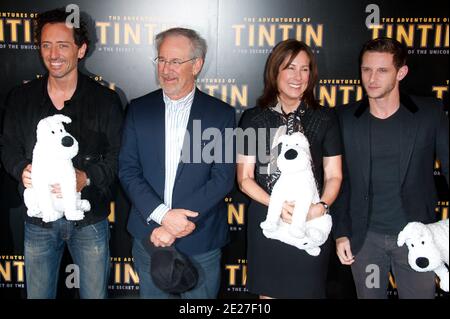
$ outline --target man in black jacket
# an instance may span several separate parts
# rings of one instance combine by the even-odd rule
[[[25,250],[27,293],[28,298],[55,298],[60,261],[66,243],[75,263],[79,268],[80,298],[105,298],[110,267],[109,256],[109,227],[107,218],[111,196],[111,187],[117,177],[117,160],[120,143],[122,120],[122,109],[120,99],[116,93],[92,80],[78,71],[78,61],[85,57],[89,43],[85,22],[81,21],[79,29],[66,24],[67,13],[61,8],[40,14],[37,21],[36,37],[39,44],[41,56],[48,73],[43,77],[20,86],[12,90],[8,96],[4,122],[2,160],[6,171],[19,181],[21,194],[24,189],[32,186],[31,174],[32,168],[31,162],[33,149],[36,142],[36,126],[41,119],[56,114],[62,114],[71,118],[72,122],[66,129],[79,141],[79,151],[73,162],[76,172],[76,186],[83,199],[88,199],[92,207],[83,220],[75,222],[62,218],[50,223],[44,223],[42,219],[26,216],[25,231]],[[60,185],[52,185],[52,192],[61,197]]]
[[[437,200],[433,174],[435,155],[441,162],[442,172],[448,181],[448,119],[443,111],[443,107],[433,99],[414,97],[400,94],[399,83],[408,73],[406,62],[407,49],[400,43],[387,37],[368,41],[362,49],[360,57],[361,80],[367,95],[362,101],[338,109],[345,149],[344,156],[344,180],[340,195],[333,208],[337,218],[333,229],[339,260],[346,265],[351,265],[358,298],[386,298],[390,270],[395,278],[400,298],[435,298],[435,276],[433,272],[419,273],[412,270],[408,263],[406,246],[397,247],[397,235],[408,222],[417,221],[430,224],[436,220],[435,208]]]

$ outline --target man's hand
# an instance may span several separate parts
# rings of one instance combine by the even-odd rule
[[[352,253],[351,248],[350,242],[348,237],[341,237],[336,239],[336,251],[338,256],[340,260],[343,265],[350,265],[355,261],[354,258],[355,258]]]
[[[84,187],[87,186],[87,176],[85,172],[77,169],[75,169],[76,179],[76,190],[77,192],[81,192]],[[62,193],[61,189],[60,184],[54,184],[52,185],[51,186],[51,193],[56,194],[57,199],[58,198],[62,198]]]
[[[31,174],[32,168],[32,164],[28,164],[23,171],[22,176],[22,181],[25,188],[31,188],[32,186]]]
[[[57,198],[62,198],[62,193],[61,189],[60,184],[52,184],[51,187],[51,193],[55,194]]]
[[[290,202],[286,201],[283,204],[282,212],[281,217],[282,220],[287,223],[290,224],[292,223],[292,216],[294,211],[295,205],[295,201]]]
[[[159,227],[154,229],[152,233],[151,232],[150,241],[157,247],[167,247],[171,246],[174,242],[176,238],[172,235],[162,226]]]
[[[81,192],[83,188],[87,186],[87,174],[83,171],[76,169],[75,168],[76,178],[76,188],[77,192]]]
[[[167,212],[162,221],[162,224],[168,232],[177,238],[185,237],[194,231],[195,227],[194,223],[188,220],[188,217],[197,217],[198,213],[183,209],[173,209]]]

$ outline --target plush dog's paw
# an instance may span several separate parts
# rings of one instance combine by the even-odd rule
[[[275,223],[270,222],[266,220],[260,224],[260,227],[264,230],[271,232],[275,231],[277,228],[277,224]]]
[[[75,221],[82,220],[84,217],[84,212],[80,210],[76,210],[72,211],[67,211],[65,214],[66,219],[71,221]]]
[[[62,217],[62,213],[58,212],[55,210],[43,210],[42,215],[43,222],[45,222],[46,223],[55,221]]]
[[[447,271],[442,277],[441,275],[440,282],[440,287],[443,291],[448,292],[449,292],[449,274]]]
[[[318,243],[322,243],[326,240],[326,236],[325,235],[321,230],[314,228],[307,228],[306,230],[306,234],[313,242]]]
[[[306,252],[312,256],[318,256],[320,253],[321,249],[319,247],[315,247],[315,248],[306,249]]]
[[[29,207],[27,211],[27,215],[30,217],[39,217],[40,212],[41,213],[38,207]]]
[[[87,212],[91,210],[91,206],[89,201],[87,200],[81,200],[80,199],[79,204],[77,208],[84,212]]]
[[[289,228],[289,234],[294,237],[297,238],[304,238],[306,234],[304,228],[301,228],[295,227],[291,225]]]

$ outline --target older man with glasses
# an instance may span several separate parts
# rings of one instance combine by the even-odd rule
[[[226,128],[235,128],[235,111],[229,105],[201,92],[195,85],[195,81],[203,66],[207,49],[206,41],[193,30],[181,28],[173,28],[158,34],[156,38],[157,56],[154,61],[157,66],[158,80],[162,88],[132,101],[128,109],[119,159],[119,178],[132,204],[128,225],[128,229],[133,237],[133,255],[140,282],[140,298],[216,298],[220,284],[220,269],[221,249],[229,240],[226,209],[224,198],[234,185],[235,163],[223,161],[226,156],[224,149],[232,149],[233,138],[225,134]],[[175,296],[156,285],[150,273],[152,257],[146,246],[150,243],[154,247],[165,247],[172,246],[189,257],[199,273],[198,283],[193,289]],[[215,156],[213,161],[202,159],[193,163],[187,154],[197,158],[206,145],[205,141],[195,141],[193,132],[196,125],[195,121],[200,121],[202,132],[206,129],[216,129],[221,138],[208,141],[222,158]]]

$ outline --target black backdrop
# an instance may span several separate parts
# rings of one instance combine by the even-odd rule
[[[196,29],[206,38],[209,48],[204,68],[197,82],[198,87],[210,94],[235,106],[237,119],[244,110],[253,106],[262,89],[262,77],[266,58],[275,44],[287,38],[295,38],[305,41],[313,48],[318,60],[320,81],[316,93],[322,104],[331,107],[360,99],[363,93],[360,85],[357,59],[362,42],[379,35],[397,38],[408,45],[410,73],[402,83],[402,89],[408,93],[439,97],[448,108],[449,4],[443,1],[289,0],[144,0],[48,1],[0,0],[0,104],[12,87],[42,75],[44,71],[36,46],[33,42],[31,20],[40,12],[74,3],[87,15],[94,44],[88,57],[81,65],[82,70],[119,93],[124,106],[131,100],[157,88],[154,65],[151,60],[155,55],[153,39],[158,32],[174,26],[182,26]],[[19,298],[24,296],[23,223],[21,202],[16,183],[0,168],[0,297]],[[110,298],[135,298],[138,291],[138,278],[132,264],[130,238],[125,228],[129,206],[119,187],[115,200],[111,205],[110,219],[112,268],[109,289]],[[224,250],[221,298],[254,298],[245,290],[246,272],[245,241],[245,208],[248,200],[239,192],[235,191],[225,199],[229,207],[228,219],[233,242]],[[330,298],[355,298],[355,293],[349,269],[340,265],[334,255],[330,263],[328,294]],[[59,297],[70,298],[77,295],[76,278],[70,258],[66,253],[61,267]],[[448,211],[448,190],[436,164],[436,182],[439,186],[440,200],[436,205],[436,213],[446,218]],[[366,21],[378,22],[372,18],[379,11],[379,24],[371,28],[366,27]],[[390,289],[391,294],[395,299],[395,289]]]

